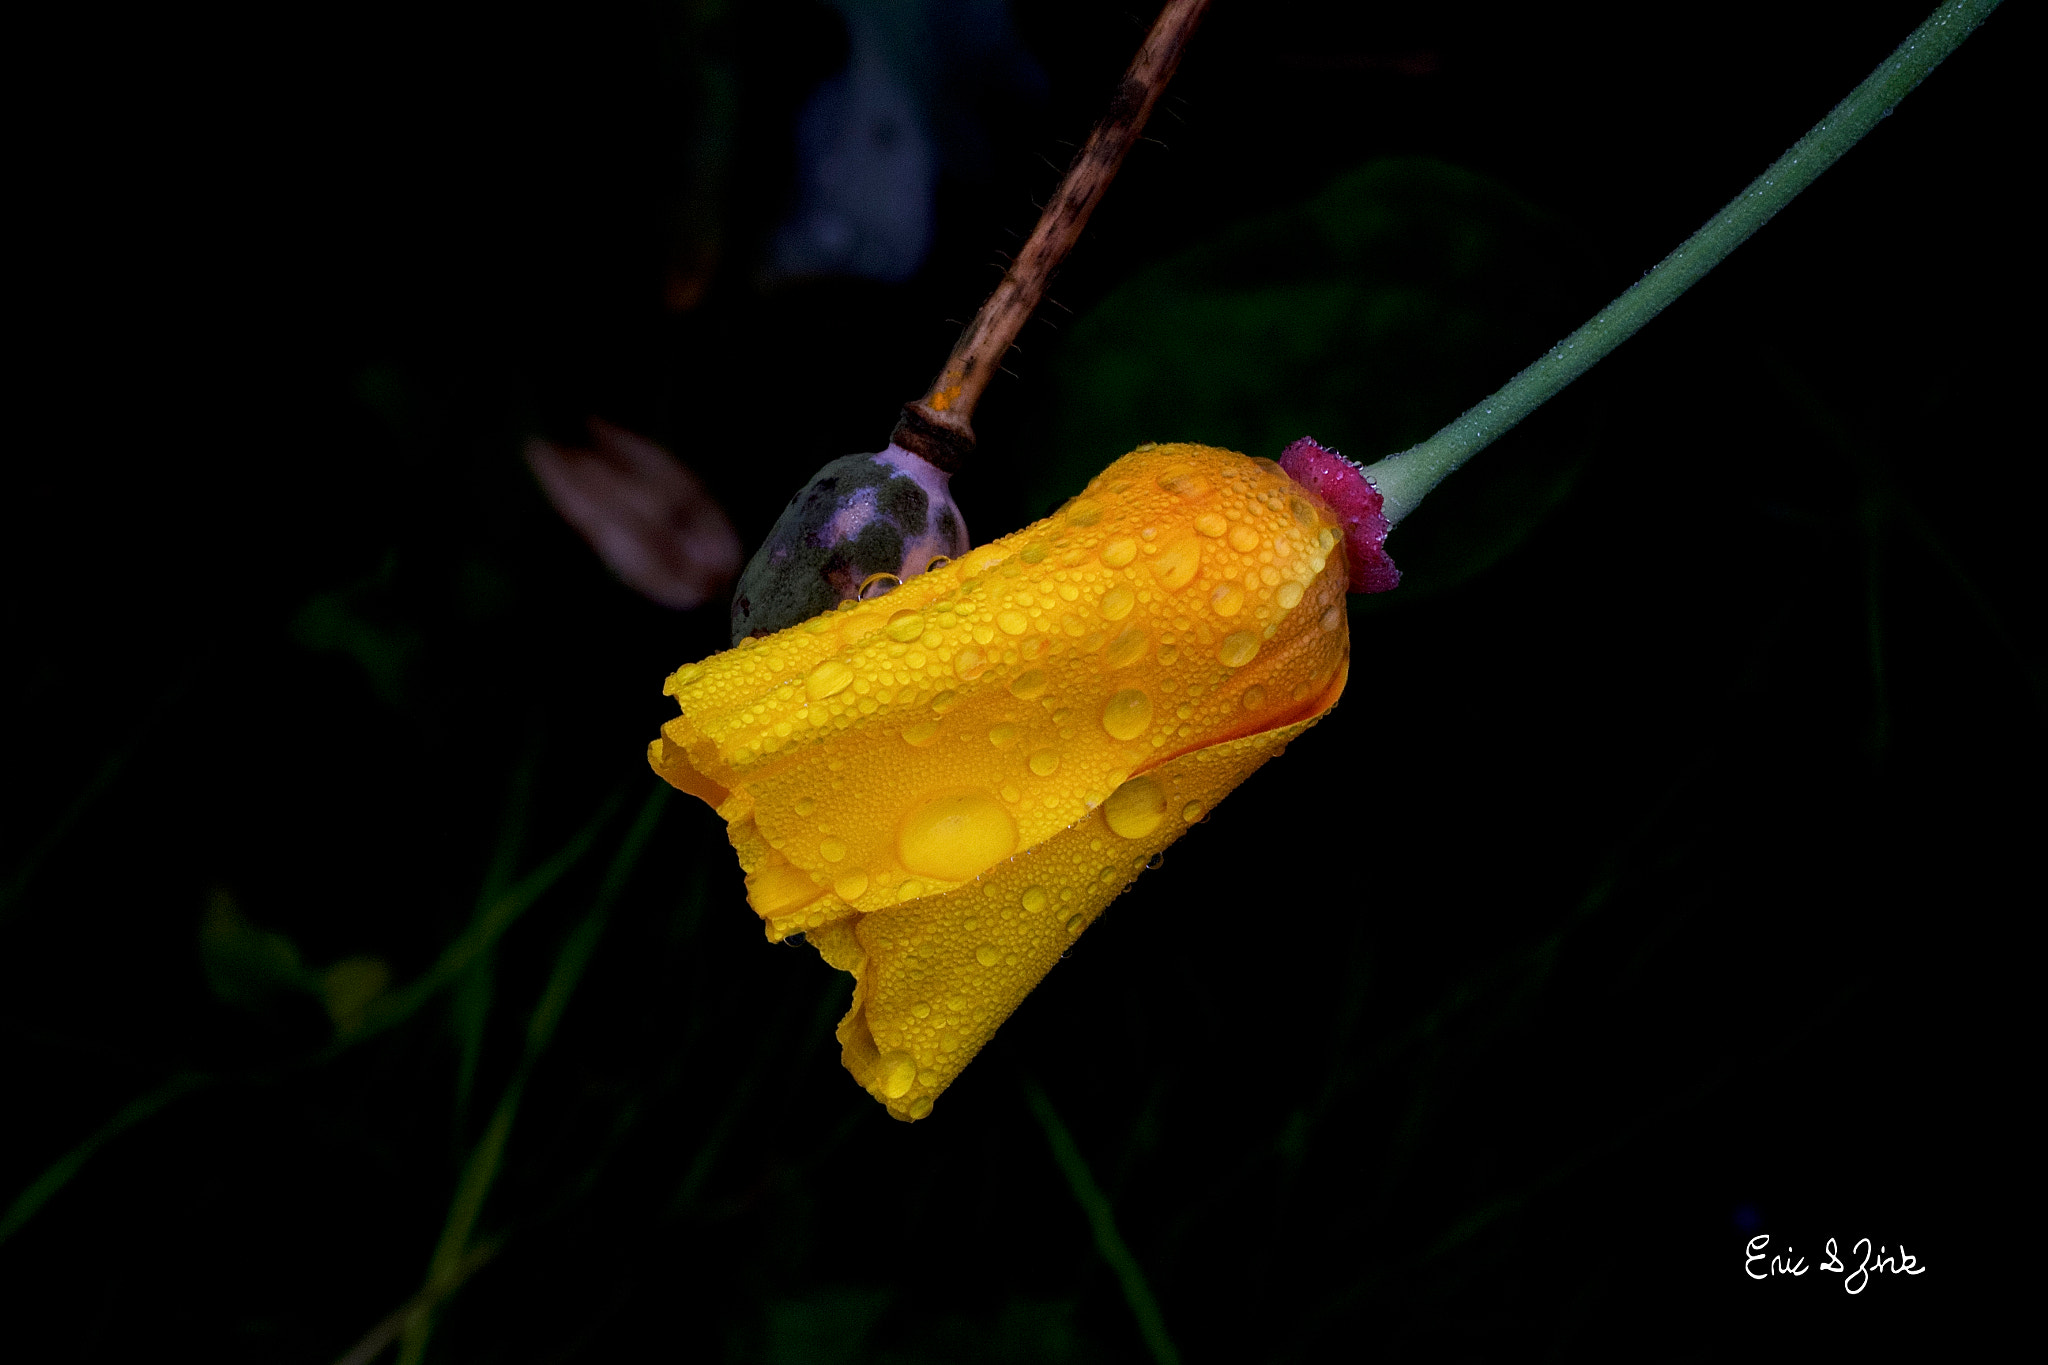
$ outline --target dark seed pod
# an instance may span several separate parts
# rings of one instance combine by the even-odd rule
[[[892,444],[880,453],[845,456],[826,465],[792,500],[739,578],[732,605],[732,640],[773,634],[859,597],[863,585],[879,574],[904,579],[923,573],[934,559],[960,556],[970,548],[964,521],[950,495],[948,475],[917,455]]]

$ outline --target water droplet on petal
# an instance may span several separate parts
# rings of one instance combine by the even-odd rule
[[[1101,615],[1107,620],[1114,621],[1120,620],[1129,615],[1135,603],[1135,594],[1128,586],[1119,584],[1111,588],[1104,594],[1100,604]]]
[[[1241,553],[1248,553],[1258,548],[1262,539],[1258,531],[1248,525],[1240,523],[1229,533],[1229,542],[1233,548]]]
[[[1262,686],[1254,685],[1246,690],[1242,697],[1242,706],[1248,710],[1256,710],[1262,707],[1266,698],[1266,692]]]
[[[808,697],[813,700],[820,700],[834,695],[852,683],[854,674],[849,664],[839,659],[829,659],[817,665],[806,677],[805,688]]]
[[[813,883],[807,873],[785,864],[761,870],[746,879],[746,895],[750,906],[764,918],[783,915],[802,907],[822,894],[823,888]]]
[[[1201,550],[1199,539],[1188,536],[1166,545],[1152,562],[1152,568],[1161,586],[1170,591],[1177,591],[1193,580],[1200,568]]]
[[[937,739],[940,727],[936,720],[924,720],[906,727],[902,732],[902,737],[911,747],[918,748],[927,747]]]
[[[900,586],[902,581],[898,575],[886,571],[870,575],[863,580],[857,591],[855,600],[863,601],[884,595]]]
[[[1100,520],[1103,513],[1102,506],[1098,503],[1078,499],[1068,506],[1066,514],[1070,524],[1082,527],[1092,526]]]
[[[929,1095],[920,1095],[910,1103],[906,1111],[912,1119],[922,1119],[931,1113],[934,1106],[934,1098]]]
[[[1165,854],[1163,849],[1154,853],[1144,864],[1145,870],[1152,871],[1158,870],[1163,866]]]
[[[1157,781],[1146,775],[1126,781],[1114,791],[1103,804],[1105,821],[1113,832],[1126,839],[1139,839],[1153,832],[1163,822],[1165,815],[1165,792]]]
[[[1134,625],[1127,628],[1111,641],[1105,654],[1105,661],[1110,669],[1118,669],[1136,662],[1145,655],[1149,641],[1149,634],[1142,626]]]
[[[976,949],[976,960],[984,967],[994,967],[1002,961],[1002,953],[993,945],[985,944]]]
[[[1054,748],[1043,748],[1033,752],[1028,758],[1028,766],[1033,774],[1040,777],[1049,776],[1059,768],[1061,759],[1059,753]]]
[[[1211,605],[1217,614],[1226,618],[1236,615],[1243,607],[1245,600],[1245,590],[1235,582],[1227,582],[1216,586],[1211,595]]]
[[[1065,929],[1070,936],[1077,936],[1085,926],[1085,921],[1083,915],[1077,914],[1070,917],[1065,924]]]
[[[837,862],[843,860],[847,852],[847,847],[844,842],[836,838],[826,838],[819,844],[819,855],[826,862]]]
[[[1047,894],[1042,887],[1032,886],[1022,894],[1021,903],[1024,910],[1035,913],[1044,909],[1048,900]]]
[[[936,714],[943,715],[952,709],[959,701],[958,693],[951,690],[941,691],[931,700],[931,708]]]
[[[799,817],[809,817],[816,809],[816,800],[806,795],[798,799],[793,806],[794,813]]]
[[[876,1083],[887,1098],[897,1099],[908,1093],[915,1081],[916,1067],[914,1058],[908,1051],[891,1051],[881,1055],[876,1062]]]
[[[1048,680],[1043,670],[1033,669],[1025,672],[1013,679],[1009,685],[1009,691],[1021,700],[1032,700],[1044,694],[1048,687]]]
[[[1201,534],[1213,538],[1221,538],[1228,529],[1228,522],[1221,514],[1212,511],[1202,513],[1195,521],[1196,528]]]
[[[1105,707],[1102,723],[1106,731],[1116,740],[1129,740],[1138,737],[1150,726],[1152,715],[1152,704],[1146,693],[1137,689],[1125,689],[1112,696]]]
[[[996,624],[1006,634],[1013,636],[1022,635],[1029,628],[1029,618],[1024,612],[1015,610],[1006,610],[997,615]]]
[[[840,876],[834,883],[833,890],[844,901],[851,903],[858,900],[868,890],[869,878],[865,872],[855,871]]]
[[[1018,834],[1013,818],[993,794],[979,790],[931,797],[914,807],[904,818],[898,834],[898,853],[903,866],[913,872],[944,881],[966,881],[1013,854]]]
[[[1137,555],[1137,542],[1129,537],[1119,537],[1106,543],[1100,553],[1100,558],[1103,563],[1112,567],[1120,567],[1130,564]]]
[[[1277,595],[1278,604],[1284,609],[1292,610],[1300,601],[1304,592],[1303,584],[1293,581],[1288,581],[1280,586]]]
[[[1319,622],[1321,629],[1327,632],[1335,632],[1343,623],[1344,617],[1342,609],[1338,606],[1333,605],[1325,611]]]
[[[1205,808],[1202,802],[1198,800],[1191,800],[1182,807],[1181,817],[1185,823],[1194,824],[1202,815]]]
[[[1218,660],[1228,667],[1237,668],[1249,663],[1256,655],[1259,647],[1258,636],[1252,631],[1239,631],[1226,636],[1218,647]]]
[[[1018,729],[1014,724],[1003,723],[992,727],[988,733],[989,742],[995,747],[1003,748],[1014,742],[1017,737]]]
[[[907,609],[899,611],[890,617],[885,627],[885,634],[890,640],[905,643],[918,639],[924,633],[924,617],[920,611]]]
[[[1301,497],[1290,497],[1289,502],[1289,509],[1297,525],[1304,530],[1314,529],[1319,520],[1313,507]]]

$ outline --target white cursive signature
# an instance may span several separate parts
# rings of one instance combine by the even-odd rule
[[[1857,1261],[1853,1268],[1843,1261],[1834,1238],[1827,1239],[1825,1260],[1810,1269],[1804,1257],[1796,1254],[1789,1244],[1783,1252],[1770,1252],[1770,1235],[1760,1234],[1749,1239],[1745,1248],[1744,1272],[1750,1279],[1765,1280],[1779,1276],[1802,1277],[1812,1268],[1844,1276],[1843,1287],[1849,1295],[1858,1295],[1870,1285],[1873,1276],[1884,1274],[1919,1276],[1927,1269],[1901,1245],[1895,1252],[1887,1246],[1875,1245],[1869,1237],[1859,1239],[1851,1248],[1850,1256]]]

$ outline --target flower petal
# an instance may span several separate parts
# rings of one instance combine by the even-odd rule
[[[935,1094],[1008,1012],[1057,956],[1060,938],[970,941],[983,932],[974,899],[1036,867],[1040,889],[1074,894],[1056,927],[1090,920],[1129,877],[1119,873],[1083,900],[1070,875],[1098,837],[1128,842],[1139,865],[1186,823],[1171,817],[1193,800],[1207,806],[1337,700],[1348,663],[1342,537],[1330,508],[1271,463],[1204,446],[1147,446],[1119,460],[1055,515],[867,603],[853,604],[677,671],[664,688],[683,708],[649,749],[657,772],[718,808],[747,876],[747,896],[773,940],[803,931],[839,966],[874,961],[872,1014],[864,982],[842,1034],[849,1068],[900,1114]],[[988,992],[902,1003],[888,939],[921,944],[919,960],[984,973]],[[928,1038],[892,1013],[959,997],[979,1018]],[[897,938],[885,926],[911,924],[936,926]]]

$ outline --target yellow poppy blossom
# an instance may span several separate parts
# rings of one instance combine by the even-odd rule
[[[659,775],[718,809],[746,874],[746,896],[774,941],[801,932],[856,983],[851,1009],[837,1030],[847,1070],[897,1118],[917,1120],[1078,936],[1154,856],[1337,701],[1348,672],[1344,534],[1329,506],[1271,462],[1201,445],[1147,445],[1118,460],[1054,515],[895,589],[678,670],[663,689],[682,707],[648,751]]]

